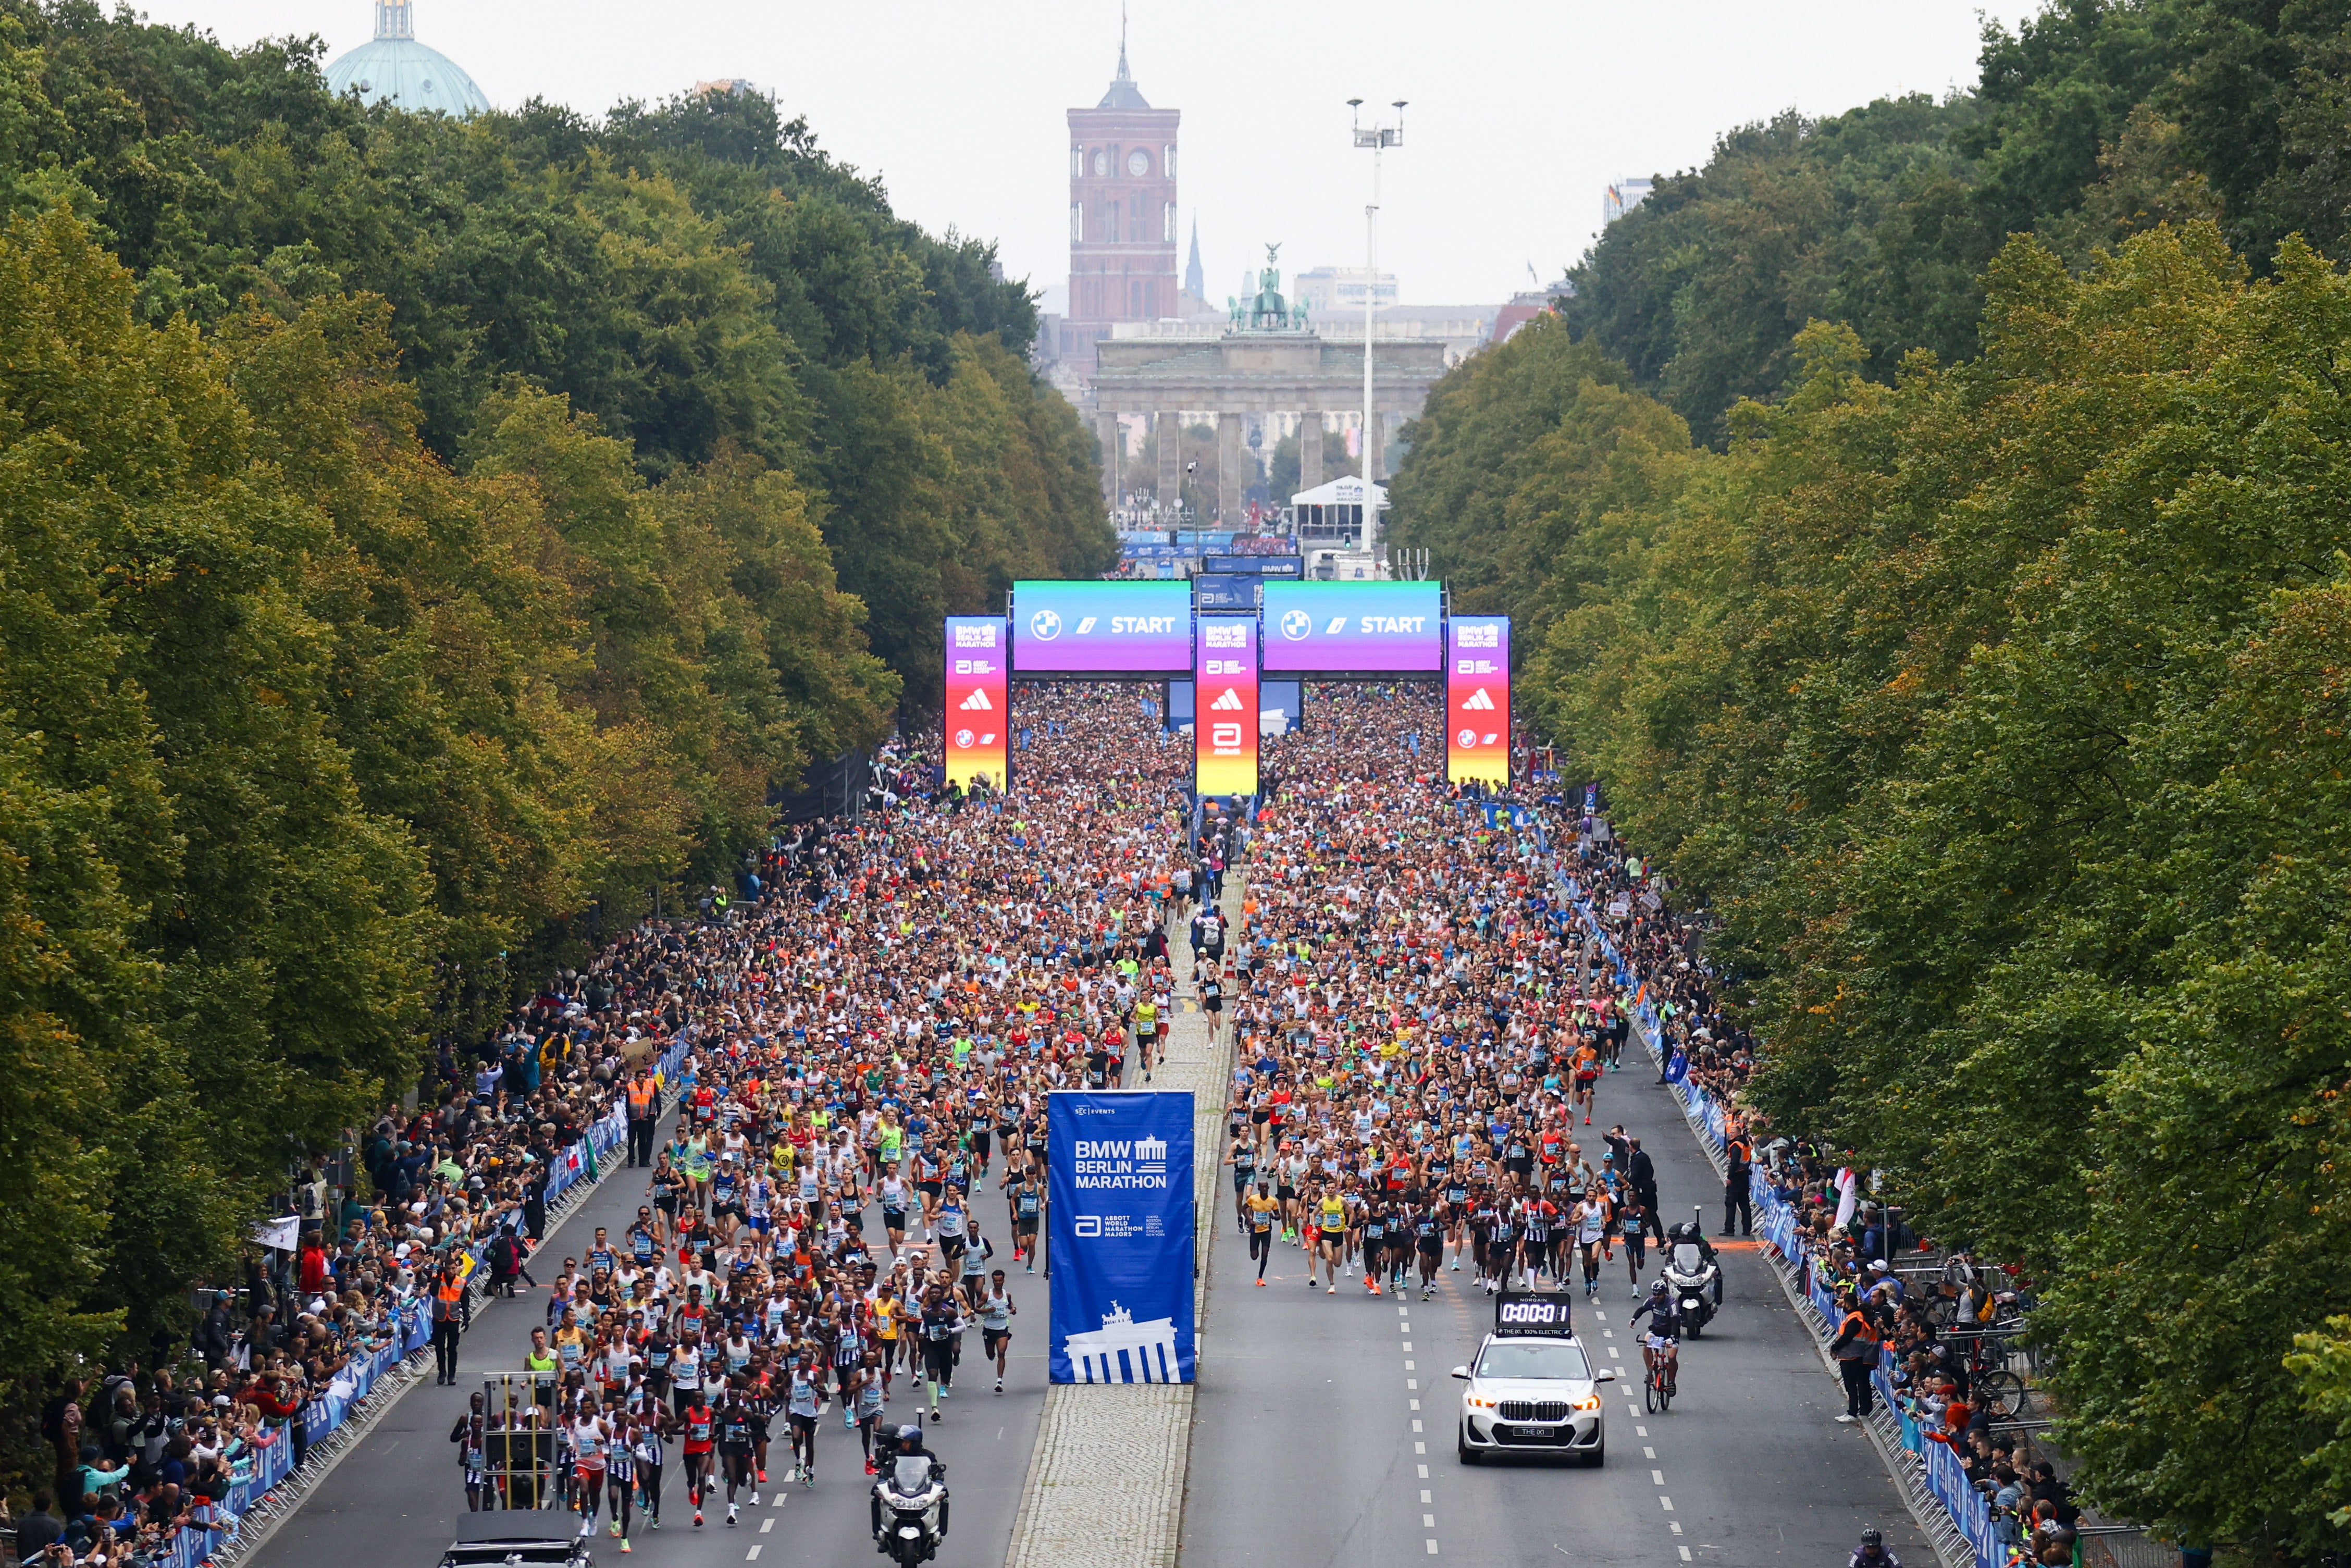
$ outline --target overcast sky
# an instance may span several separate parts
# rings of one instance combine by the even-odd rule
[[[1270,240],[1281,242],[1283,269],[1362,263],[1370,155],[1351,147],[1345,99],[1406,99],[1405,147],[1388,153],[1380,254],[1411,303],[1489,303],[1556,275],[1591,243],[1609,180],[1698,165],[1720,131],[1788,108],[1827,115],[1896,91],[1942,93],[1971,84],[1984,16],[2012,26],[2039,6],[2012,0],[1696,0],[1654,5],[1376,0],[1308,7],[1207,0],[1179,5],[1135,1],[1128,23],[1132,73],[1154,106],[1180,108],[1185,229],[1196,213],[1210,298],[1221,303]],[[1118,0],[1015,0],[998,5],[723,0],[415,0],[416,36],[463,65],[500,108],[537,96],[598,113],[630,97],[654,100],[705,78],[745,77],[773,91],[788,112],[804,113],[832,154],[882,177],[903,216],[998,240],[1008,272],[1059,292],[1067,266],[1067,107],[1092,105],[1113,73],[1121,23]],[[195,24],[234,46],[271,35],[317,33],[335,54],[372,36],[371,0],[154,0],[155,21]]]

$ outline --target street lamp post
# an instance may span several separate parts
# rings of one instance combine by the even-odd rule
[[[1360,122],[1361,98],[1349,99],[1354,147],[1374,152],[1372,198],[1366,208],[1367,250],[1362,446],[1365,509],[1364,544],[1376,567],[1382,559],[1379,508],[1374,487],[1379,442],[1374,409],[1374,335],[1376,304],[1376,225],[1380,204],[1381,153],[1387,148],[1401,145],[1403,138],[1402,118],[1406,100],[1394,100],[1397,119],[1394,127],[1364,127]]]

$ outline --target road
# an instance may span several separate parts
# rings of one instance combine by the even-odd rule
[[[1750,1249],[1726,1251],[1726,1310],[1684,1354],[1679,1396],[1667,1416],[1642,1416],[1638,1348],[1625,1328],[1632,1284],[1621,1253],[1594,1302],[1575,1295],[1576,1323],[1600,1363],[1629,1369],[1609,1392],[1606,1464],[1596,1469],[1517,1459],[1465,1468],[1453,1451],[1460,1387],[1447,1374],[1471,1359],[1491,1319],[1491,1299],[1447,1265],[1433,1300],[1374,1298],[1346,1276],[1336,1297],[1304,1286],[1304,1253],[1280,1246],[1262,1290],[1227,1208],[1215,1249],[1181,1554],[1186,1564],[1361,1565],[1448,1557],[1491,1564],[1715,1563],[1830,1568],[1845,1563],[1863,1528],[1875,1523],[1907,1563],[1937,1562],[1863,1430],[1835,1423],[1844,1398],[1763,1260]],[[1706,1199],[1710,1231],[1719,1222],[1719,1184],[1666,1091],[1631,1062],[1604,1081],[1593,1133],[1620,1119],[1655,1160],[1667,1223]]]
[[[533,1327],[543,1322],[545,1293],[482,1308],[462,1346],[460,1385],[442,1388],[427,1378],[403,1396],[252,1560],[255,1568],[386,1567],[436,1564],[466,1506],[450,1435],[484,1371],[518,1369]],[[1042,1275],[1026,1274],[1006,1259],[1019,1312],[1005,1395],[978,1375],[978,1337],[973,1333],[962,1379],[928,1441],[948,1463],[954,1500],[952,1531],[939,1568],[1001,1568],[1034,1441],[1045,1391],[1047,1302]],[[706,1527],[692,1530],[678,1464],[666,1466],[664,1530],[634,1529],[631,1563],[702,1568],[748,1562],[795,1568],[874,1561],[860,1446],[835,1414],[820,1428],[817,1489],[784,1486],[763,1490],[761,1508],[744,1507],[741,1525],[726,1529],[724,1502],[705,1511]],[[543,1281],[588,1244],[599,1224],[617,1238],[645,1197],[643,1172],[613,1172],[551,1235],[534,1271]],[[771,1477],[786,1473],[788,1446],[779,1422],[771,1450]],[[619,1562],[618,1542],[599,1533],[599,1563]],[[903,1379],[890,1413],[913,1409]],[[1001,1218],[991,1198],[983,1198],[983,1219]]]

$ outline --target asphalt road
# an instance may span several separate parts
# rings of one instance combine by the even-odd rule
[[[480,1309],[462,1347],[458,1386],[440,1387],[428,1377],[401,1399],[253,1559],[254,1568],[432,1568],[451,1539],[466,1504],[450,1433],[485,1371],[519,1369],[531,1328],[544,1322],[545,1291]],[[947,1462],[954,1513],[939,1568],[1001,1568],[1042,1410],[1048,1311],[1043,1276],[1023,1272],[1001,1248],[1019,1315],[1005,1395],[992,1395],[993,1376],[980,1376],[978,1335],[972,1333],[956,1386],[927,1442]],[[664,1479],[664,1529],[635,1525],[630,1563],[710,1568],[722,1564],[828,1565],[881,1561],[872,1547],[861,1448],[835,1409],[820,1427],[816,1489],[792,1485],[761,1489],[762,1507],[743,1507],[740,1525],[726,1529],[722,1491],[699,1531],[692,1529],[674,1443]],[[578,1256],[601,1223],[617,1239],[644,1198],[645,1173],[623,1169],[611,1174],[549,1238],[532,1270],[544,1283],[552,1280],[565,1256]],[[788,1473],[789,1444],[778,1421],[770,1450],[772,1479]],[[913,1419],[911,1388],[902,1376],[888,1415]],[[619,1542],[602,1532],[595,1542],[599,1563],[620,1563]],[[982,1198],[982,1220],[1002,1230],[999,1200],[992,1193]],[[576,1516],[542,1513],[538,1521],[577,1531]],[[869,1235],[879,1235],[877,1214],[868,1212]]]
[[[1835,1423],[1844,1397],[1764,1261],[1750,1249],[1726,1251],[1726,1307],[1698,1342],[1684,1346],[1678,1396],[1667,1416],[1642,1416],[1638,1344],[1625,1329],[1633,1285],[1621,1251],[1594,1301],[1574,1292],[1575,1322],[1596,1363],[1621,1368],[1607,1401],[1607,1461],[1598,1469],[1523,1458],[1464,1467],[1454,1453],[1460,1396],[1449,1370],[1471,1360],[1492,1318],[1492,1300],[1447,1262],[1434,1299],[1369,1297],[1359,1277],[1343,1277],[1337,1297],[1306,1288],[1302,1251],[1280,1246],[1261,1290],[1230,1215],[1228,1186],[1214,1257],[1180,1558],[1186,1564],[1279,1563],[1287,1568],[1464,1559],[1489,1564],[1712,1563],[1840,1568],[1869,1524],[1914,1568],[1937,1563],[1863,1429]],[[1668,1225],[1705,1200],[1710,1234],[1720,1223],[1719,1180],[1636,1044],[1623,1071],[1604,1080],[1593,1134],[1619,1120],[1653,1156]]]

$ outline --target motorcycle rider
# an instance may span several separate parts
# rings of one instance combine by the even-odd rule
[[[1713,1265],[1716,1270],[1712,1292],[1715,1305],[1719,1308],[1722,1302],[1722,1281],[1717,1252],[1707,1237],[1702,1220],[1695,1218],[1673,1227],[1668,1233],[1666,1253],[1669,1265],[1678,1245],[1685,1242],[1695,1245],[1698,1250],[1701,1269]]]
[[[1849,1568],[1901,1568],[1898,1557],[1884,1547],[1882,1533],[1872,1527],[1862,1533],[1860,1545],[1850,1560]]]
[[[920,1422],[905,1424],[877,1436],[875,1459],[881,1474],[871,1493],[871,1527],[877,1542],[884,1538],[883,1491],[891,1484],[898,1458],[919,1457],[930,1460],[932,1478],[944,1482],[945,1464],[925,1446],[925,1430]]]

